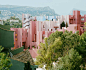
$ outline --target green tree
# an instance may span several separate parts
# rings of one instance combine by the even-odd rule
[[[82,57],[83,58],[82,63],[85,68],[86,60],[86,32],[84,32],[80,37],[80,42],[77,46],[76,48],[75,46],[75,48]]]
[[[53,44],[48,45],[47,38],[45,38],[45,43],[41,43],[40,45],[40,49],[38,50],[38,54],[39,54],[36,58],[36,64],[40,66],[38,67],[43,67],[43,65],[46,65],[46,69],[48,69],[48,67],[52,67],[52,63],[55,61],[57,61],[59,56],[61,56],[61,52],[60,54],[61,50],[60,51],[61,47],[60,47],[62,44],[60,36],[58,39],[56,38]],[[45,56],[45,54],[46,54],[46,55]]]
[[[3,49],[1,45],[0,47],[0,70],[9,70],[9,69],[12,65],[10,60],[8,56],[9,55],[5,55],[7,54],[1,52],[4,48]]]
[[[49,45],[55,41],[55,38],[62,37],[63,32],[57,31],[51,34],[50,35],[48,38],[48,45]]]
[[[62,30],[62,27],[65,27],[65,22],[63,21],[60,25]]]
[[[85,21],[84,25],[83,29],[84,27],[84,32],[86,32],[86,23]]]
[[[78,50],[79,54],[81,54],[84,59],[86,56],[85,52],[86,54],[86,32],[84,32],[80,37],[80,43],[78,47],[77,48],[77,52]]]
[[[63,58],[62,56],[55,68],[52,69],[55,70],[81,70],[80,66],[81,64],[82,58],[77,51],[72,48],[73,49],[70,49],[68,54],[66,54]]]
[[[71,48],[75,48],[73,49],[75,50],[82,56],[82,60],[81,64],[84,64],[81,66],[85,66],[86,58],[86,53],[85,55],[86,51],[86,36],[85,38],[86,34],[86,33],[83,33],[80,37],[79,32],[78,30],[77,32],[73,34],[71,30],[70,32],[68,31],[63,32],[65,33],[57,31],[53,33],[47,38],[45,38],[45,43],[42,43],[40,44],[39,55],[37,58],[38,66],[39,64],[42,68],[43,65],[46,65],[46,69],[48,69],[49,65],[52,69],[52,64],[53,62],[58,60],[58,57],[64,57],[70,52],[68,52]],[[62,44],[57,44],[60,43]],[[58,41],[59,39],[59,43]],[[45,55],[46,53],[46,57]]]
[[[66,21],[66,29],[68,27],[68,23]]]
[[[61,50],[62,56],[66,56],[64,55],[69,52],[67,51],[74,47],[78,47],[77,46],[80,42],[79,43],[80,39],[80,36],[78,34],[78,30],[76,34],[73,34],[71,30],[70,32],[68,31],[63,32],[65,33],[57,31],[53,33],[48,37],[48,45],[52,43],[54,43],[55,39],[56,38],[61,37],[62,45],[61,47],[63,48]]]
[[[13,17],[9,17],[11,18],[6,20],[7,21],[3,21],[4,25],[8,25],[12,24],[14,28],[22,28],[22,23],[20,19],[15,17],[16,16],[12,16]],[[19,22],[10,22],[10,20],[19,20]],[[20,23],[21,23],[21,24],[20,25]]]

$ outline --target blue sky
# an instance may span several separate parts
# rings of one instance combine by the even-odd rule
[[[38,7],[43,7],[48,6],[53,9],[54,9],[57,14],[62,15],[68,15],[73,8],[76,8],[77,9],[86,11],[86,0],[1,0],[0,3],[2,5],[14,5],[25,6]]]

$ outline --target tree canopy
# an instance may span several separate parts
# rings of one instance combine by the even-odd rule
[[[86,37],[86,32],[84,32],[80,37],[79,32],[78,30],[77,32],[73,34],[71,30],[70,32],[68,31],[63,32],[65,33],[58,31],[57,31],[53,33],[47,38],[45,38],[45,43],[41,43],[40,45],[40,49],[37,51],[39,51],[38,54],[39,54],[36,59],[37,59],[36,64],[42,67],[44,66],[42,65],[46,65],[46,69],[48,69],[50,66],[52,69],[52,63],[58,61],[58,58],[61,57],[65,58],[66,60],[66,56],[68,60],[66,61],[68,62],[70,58],[69,57],[69,52],[71,51],[68,51],[72,49],[72,52],[74,49],[75,53],[71,52],[70,54],[74,53],[72,54],[74,54],[78,52],[77,56],[76,54],[78,60],[79,58],[78,57],[78,56],[83,57],[79,59],[82,60],[81,59],[83,60],[79,62],[84,66],[85,66],[86,62],[85,64],[86,60],[86,39],[85,35]],[[71,63],[70,64],[74,61],[71,62],[70,60]],[[77,62],[79,61],[75,61]]]

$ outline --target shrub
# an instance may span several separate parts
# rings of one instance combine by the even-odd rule
[[[81,64],[82,58],[77,51],[72,48],[73,49],[70,49],[68,54],[65,55],[67,56],[61,57],[61,58],[59,62],[58,63],[55,68],[52,69],[55,70],[81,70],[80,66]]]
[[[9,70],[9,69],[12,65],[10,60],[7,53],[7,56],[6,54],[1,52],[4,48],[3,49],[1,45],[0,47],[0,70]]]

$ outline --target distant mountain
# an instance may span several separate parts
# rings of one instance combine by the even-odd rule
[[[22,19],[22,15],[23,13],[26,14],[31,14],[31,16],[57,16],[59,15],[55,13],[55,11],[48,6],[46,7],[36,7],[22,6],[8,5],[0,5],[0,9],[1,13],[0,15],[0,19],[7,19],[11,17],[12,16],[16,16],[16,18],[18,18]]]
[[[82,16],[86,14],[86,11],[80,10],[79,9],[81,16],[82,14]],[[79,10],[74,8],[69,14],[69,15],[73,15],[73,10]]]

